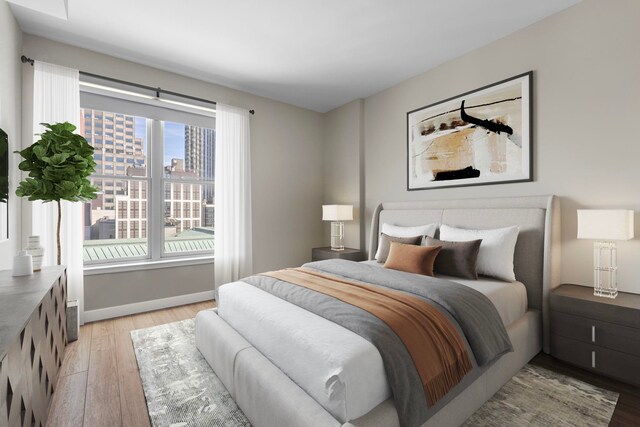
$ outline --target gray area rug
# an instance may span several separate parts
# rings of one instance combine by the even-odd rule
[[[503,426],[517,427],[522,426],[568,426],[585,427],[608,426],[614,411],[619,393],[608,391],[537,366],[528,364],[524,367],[487,402],[465,422],[464,427]]]
[[[167,427],[198,426],[225,427],[252,426],[233,400],[231,396],[200,353],[195,344],[194,319],[182,321],[158,326],[146,329],[132,331],[131,334],[151,422],[154,427]]]
[[[136,356],[152,425],[156,427],[200,426],[225,427],[250,426],[249,422],[195,346],[194,319],[167,324],[131,332]],[[502,426],[558,426],[608,426],[618,398],[617,394],[533,365],[526,365],[522,370],[471,417],[464,423],[465,427]]]

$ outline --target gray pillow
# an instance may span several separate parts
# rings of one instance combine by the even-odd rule
[[[376,260],[380,263],[385,263],[388,257],[390,249],[391,242],[396,242],[406,244],[415,245],[419,245],[421,241],[423,236],[405,237],[395,237],[391,236],[381,233],[379,241],[378,250]]]
[[[434,272],[438,274],[446,275],[469,279],[478,280],[476,265],[479,251],[482,240],[461,241],[457,242],[443,241],[425,236],[422,243],[425,246],[441,246],[441,249],[436,258],[434,264]]]

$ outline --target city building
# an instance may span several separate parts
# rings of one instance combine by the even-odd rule
[[[99,175],[119,177],[127,175],[127,168],[133,167],[138,168],[146,168],[146,157],[142,138],[135,138],[135,116],[89,109],[81,109],[80,132],[95,149],[94,158],[96,165],[95,175]],[[102,192],[92,204],[93,209],[115,210],[115,196],[125,194],[126,181],[114,179],[102,179],[95,183],[100,187]]]
[[[209,227],[213,228],[214,226],[215,205],[212,203],[204,203],[203,205],[203,209],[204,213],[203,214],[204,222],[203,226],[205,227]]]
[[[185,132],[184,151],[185,155],[184,164],[184,170],[194,172],[196,176],[205,180],[213,180],[215,176],[215,129],[185,125]],[[204,199],[209,203],[213,203],[214,191],[213,186],[204,186],[203,191]]]
[[[196,173],[198,177],[209,179],[214,179],[215,145],[215,129],[185,125],[185,169]]]
[[[202,225],[203,185],[198,183],[190,182],[185,183],[175,182],[166,182],[165,187],[165,237],[167,234],[167,226],[175,230],[176,234]],[[196,172],[184,169],[185,160],[179,159],[172,159],[171,166],[165,167],[165,177],[168,179],[176,179],[193,180],[199,178]]]
[[[147,189],[147,182],[143,180],[138,180],[132,179],[127,181],[123,193],[115,195],[116,204],[115,217],[116,239],[124,239],[147,238],[147,206],[148,202]],[[129,167],[127,170],[127,176],[134,177],[145,176],[145,168]]]

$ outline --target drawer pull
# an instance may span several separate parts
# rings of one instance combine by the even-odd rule
[[[592,325],[592,342],[595,343],[596,339],[596,329],[595,325]]]
[[[592,368],[596,368],[596,355],[595,351],[592,351]]]

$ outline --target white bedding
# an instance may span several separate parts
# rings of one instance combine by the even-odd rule
[[[528,308],[528,304],[526,288],[522,282],[506,282],[494,279],[482,277],[478,280],[466,280],[455,277],[437,276],[472,288],[484,294],[495,306],[505,326],[508,327],[523,316]]]
[[[218,314],[222,318],[265,356],[269,359],[339,421],[343,423],[362,416],[391,396],[381,356],[375,346],[360,336],[334,323],[243,282],[234,282],[220,287],[218,293]],[[471,280],[461,280],[457,278],[446,278],[481,291],[493,302],[507,327],[522,316],[527,310],[526,286],[519,282],[509,283],[491,279]]]
[[[528,308],[528,304],[526,288],[523,283],[517,281],[513,282],[507,282],[481,276],[479,280],[467,280],[456,277],[442,276],[437,277],[459,283],[472,288],[484,294],[495,306],[506,328],[524,315]],[[364,261],[365,264],[377,266],[384,269],[383,264],[373,261]]]
[[[338,420],[343,423],[360,417],[391,396],[381,356],[375,346],[360,336],[334,323],[243,282],[234,282],[220,287],[218,291],[218,315],[223,319]]]

